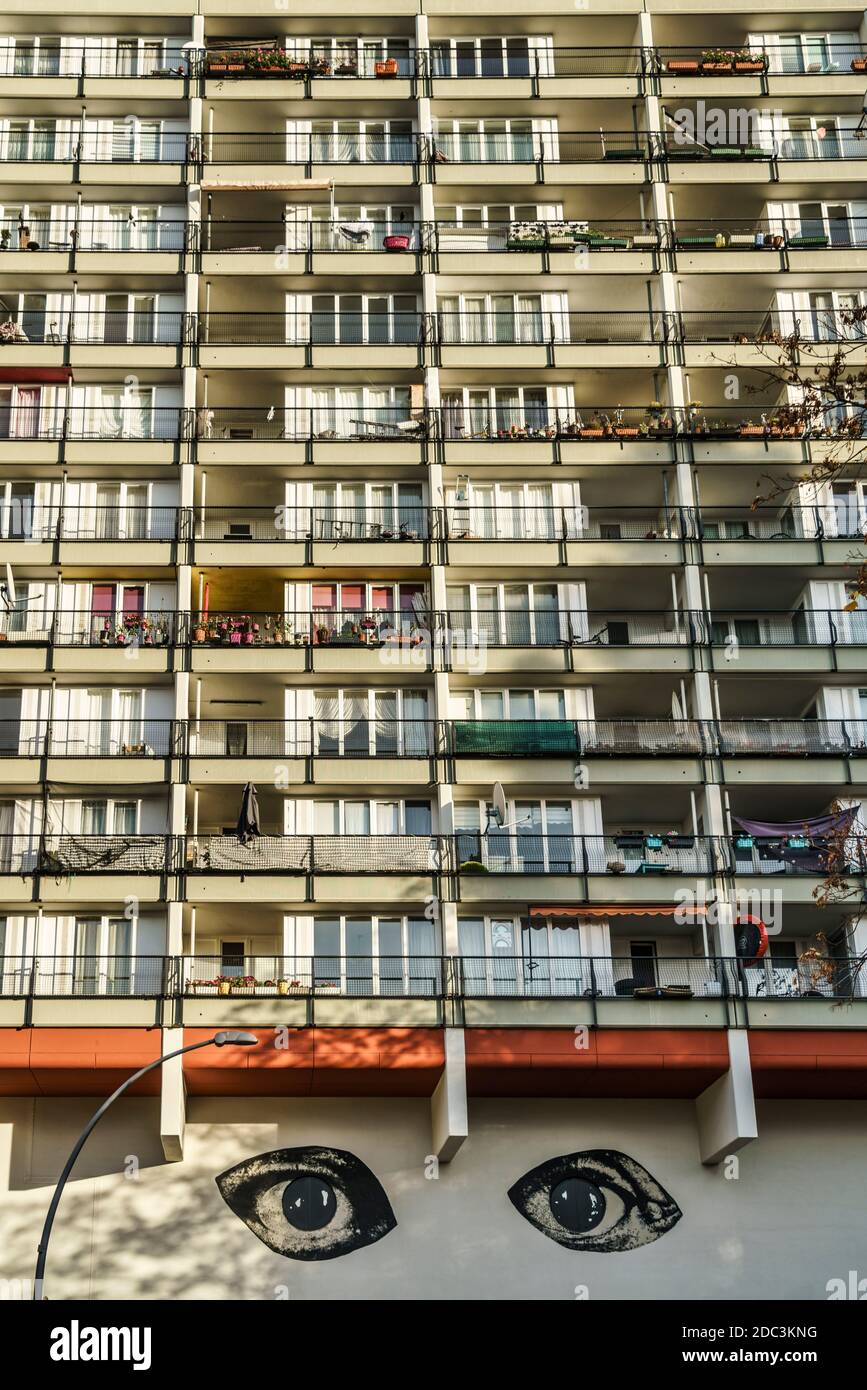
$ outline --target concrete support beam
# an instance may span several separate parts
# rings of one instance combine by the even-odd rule
[[[166,1161],[173,1162],[183,1160],[185,1124],[185,1087],[181,1057],[175,1057],[161,1066],[160,1125],[160,1136]],[[163,1056],[183,1046],[183,1028],[164,1028],[162,1035],[162,1052]]]
[[[464,1029],[446,1028],[444,1032],[445,1062],[443,1074],[431,1098],[432,1150],[441,1163],[448,1163],[453,1159],[468,1135],[468,1115]]]
[[[706,1165],[718,1164],[756,1138],[758,1134],[747,1031],[730,1029],[728,1035],[730,1066],[728,1071],[698,1096],[695,1103],[701,1161]]]

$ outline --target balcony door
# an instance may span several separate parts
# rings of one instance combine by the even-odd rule
[[[109,995],[114,996],[127,996],[132,992],[133,978],[133,920],[125,918],[77,919],[75,926],[75,946],[72,976],[72,993],[77,996]]]

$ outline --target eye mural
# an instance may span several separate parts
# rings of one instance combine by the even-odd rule
[[[591,1150],[556,1157],[528,1171],[508,1190],[509,1199],[522,1216],[548,1238],[571,1250],[607,1253],[629,1251],[651,1243],[670,1231],[684,1215],[675,1201],[640,1163],[620,1151]]]
[[[247,1159],[216,1177],[217,1188],[229,1207],[267,1247],[286,1258],[309,1261],[334,1259],[379,1241],[398,1225],[388,1198],[377,1178],[361,1160],[346,1150],[312,1146],[276,1150]]]

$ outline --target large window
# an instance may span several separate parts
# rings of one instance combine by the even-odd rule
[[[440,992],[441,967],[435,924],[424,917],[374,916],[348,916],[316,918],[314,924],[313,984],[318,989],[331,987],[345,994],[361,996],[382,995],[434,995]]]

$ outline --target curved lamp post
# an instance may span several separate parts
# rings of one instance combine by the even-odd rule
[[[141,1077],[173,1058],[192,1051],[213,1045],[219,1047],[230,1045],[248,1046],[257,1045],[258,1039],[252,1033],[239,1031],[219,1031],[211,1038],[176,1050],[159,1058],[138,1070],[128,1078],[105,1100],[92,1117],[74,1145],[57,1183],[45,1220],[38,1248],[33,1295],[33,1301],[41,1301],[48,1246],[54,1220],[64,1188],[79,1154],[91,1133],[110,1106],[132,1085]]]

